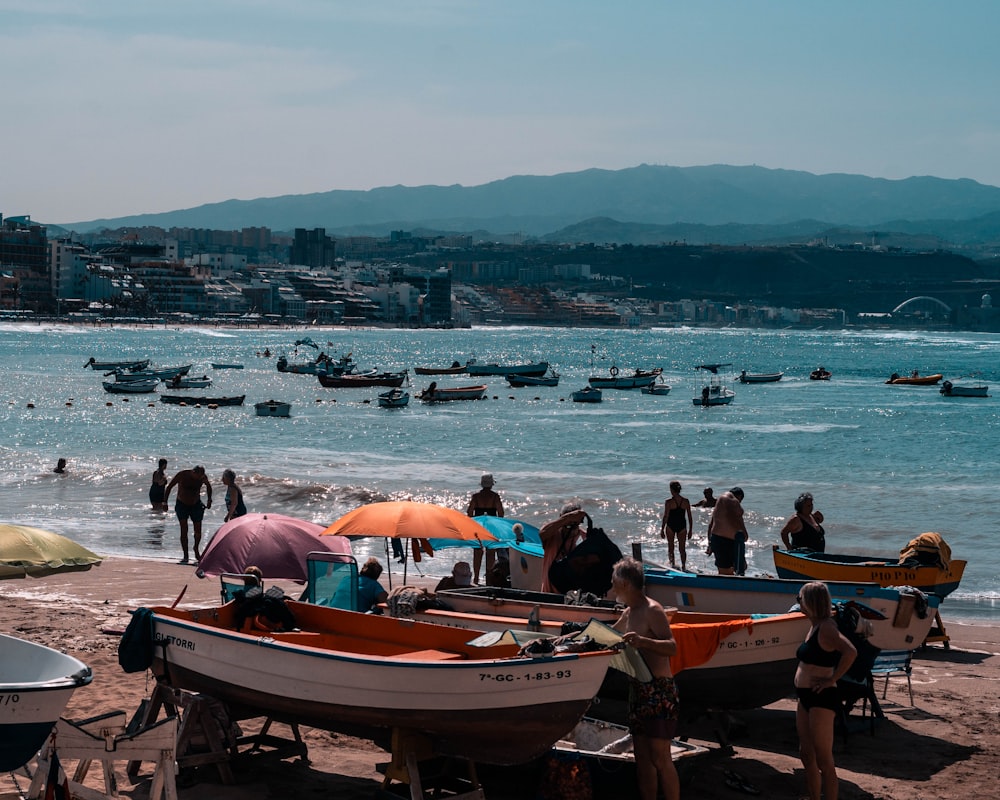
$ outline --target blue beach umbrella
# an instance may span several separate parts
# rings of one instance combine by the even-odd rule
[[[528,546],[529,552],[534,552],[534,544],[540,551],[541,545],[538,528],[528,523],[511,518],[482,515],[473,518],[475,522],[484,528],[498,540],[496,541],[483,541],[482,545],[489,549],[495,549],[513,547],[517,548],[519,544]],[[479,547],[478,543],[448,539],[430,539],[431,545],[435,550],[450,547]],[[513,530],[514,524],[520,524],[523,528],[523,539],[520,544],[517,540],[517,536]]]

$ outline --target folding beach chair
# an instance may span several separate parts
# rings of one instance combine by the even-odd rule
[[[889,678],[895,676],[905,676],[911,707],[914,702],[911,678],[912,668],[911,664],[912,650],[893,651],[883,650],[876,659],[871,671],[873,678],[885,677],[882,698],[886,699]]]

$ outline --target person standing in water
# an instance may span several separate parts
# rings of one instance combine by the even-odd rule
[[[200,547],[202,535],[202,522],[205,510],[212,507],[212,487],[208,479],[203,466],[198,465],[190,469],[183,470],[177,473],[165,488],[163,505],[166,510],[171,491],[174,486],[178,487],[175,509],[180,528],[180,541],[183,555],[181,564],[189,564],[188,529],[188,519],[192,523],[194,535],[194,551],[195,561],[199,561],[201,557]],[[206,492],[206,503],[201,503],[201,490],[204,485]]]
[[[665,502],[660,531],[661,538],[666,538],[668,542],[670,566],[676,568],[675,553],[675,537],[680,555],[681,569],[686,571],[686,541],[693,529],[693,520],[690,501],[681,495],[681,484],[677,481],[671,481],[669,485],[671,496]]]
[[[164,498],[165,488],[168,482],[165,472],[168,463],[166,458],[160,458],[158,462],[158,466],[152,475],[151,484],[148,494],[151,505],[154,510],[163,510],[164,506]]]

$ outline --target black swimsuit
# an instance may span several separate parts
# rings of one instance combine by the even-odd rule
[[[825,548],[825,532],[821,524],[817,524],[814,528],[805,518],[800,517],[802,528],[797,532],[791,534],[791,543],[792,549],[806,548],[818,552],[824,552]]]
[[[679,533],[687,529],[685,509],[682,505],[668,510],[667,519],[667,526],[672,532]]]
[[[828,651],[822,648],[818,640],[818,626],[809,637],[798,647],[796,655],[799,661],[806,664],[823,667],[835,667],[840,661],[840,651]]]

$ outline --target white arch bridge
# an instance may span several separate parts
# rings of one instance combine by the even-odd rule
[[[928,296],[916,296],[905,301],[892,310],[892,314],[906,314],[926,316],[945,315],[950,315],[952,311],[951,307],[939,299]]]

